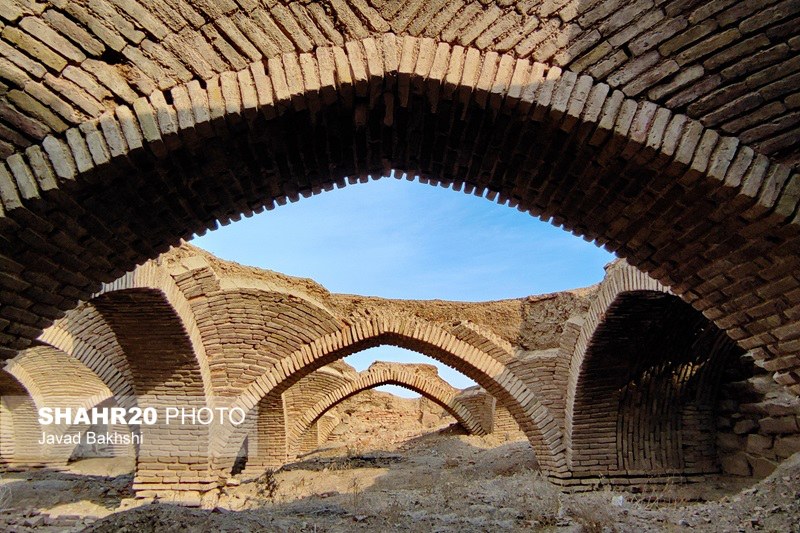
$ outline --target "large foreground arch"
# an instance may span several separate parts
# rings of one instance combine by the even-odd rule
[[[118,108],[9,158],[0,169],[3,195],[4,282],[14,295],[4,306],[5,347],[24,348],[50,321],[122,273],[192,233],[257,210],[343,184],[394,169],[503,202],[540,216],[605,246],[656,277],[776,369],[776,380],[797,390],[797,319],[791,311],[798,286],[797,176],[732,137],[724,137],[685,116],[645,100],[634,100],[591,78],[522,58],[434,41],[388,34],[304,53],[287,53],[237,72],[226,72],[201,84],[195,80]]]

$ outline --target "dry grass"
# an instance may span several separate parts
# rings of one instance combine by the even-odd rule
[[[611,505],[610,498],[606,498],[601,495],[584,494],[577,498],[571,499],[567,507],[566,513],[578,524],[579,524],[584,532],[590,533],[616,532],[614,516],[609,507]]]
[[[274,501],[279,491],[279,481],[275,475],[275,471],[271,469],[267,469],[264,473],[255,480],[255,494],[258,499],[264,501]]]

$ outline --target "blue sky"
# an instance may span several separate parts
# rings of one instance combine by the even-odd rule
[[[405,180],[386,178],[317,195],[229,225],[191,241],[221,258],[297,276],[312,278],[333,292],[380,296],[390,298],[478,301],[521,297],[590,285],[603,279],[603,266],[614,258],[611,254],[539,219],[479,197]],[[404,362],[436,362],[424,356],[391,347],[380,347],[347,357],[346,361],[361,371],[376,359]],[[462,375],[437,363],[444,378],[455,386],[464,387],[473,384]]]

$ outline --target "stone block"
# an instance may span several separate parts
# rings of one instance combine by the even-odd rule
[[[747,457],[744,453],[741,452],[723,456],[720,459],[720,464],[724,473],[737,476],[747,477],[751,475],[751,467]]]
[[[746,439],[742,436],[730,433],[717,433],[717,447],[723,450],[741,450],[745,448],[746,444]]]
[[[762,455],[767,450],[771,449],[773,445],[773,437],[757,434],[751,434],[747,436],[746,446],[746,450],[751,453]]]
[[[754,457],[748,455],[747,460],[751,468],[753,477],[764,478],[771,474],[777,466],[774,462],[762,457]]]
[[[766,434],[789,434],[796,433],[800,430],[797,423],[797,418],[793,416],[785,416],[781,417],[769,417],[760,419],[759,424],[762,432]]]
[[[791,435],[789,436],[780,436],[775,438],[773,449],[774,453],[780,458],[787,458],[800,451],[800,435]]]

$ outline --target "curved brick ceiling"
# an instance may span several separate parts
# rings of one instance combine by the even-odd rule
[[[7,156],[54,132],[58,133],[122,104],[193,79],[208,79],[225,71],[245,69],[249,63],[291,52],[305,52],[389,32],[429,38],[442,42],[526,58],[593,76],[632,97],[646,98],[736,136],[760,151],[788,161],[797,162],[800,64],[794,52],[800,47],[798,16],[800,5],[794,0],[716,1],[678,0],[558,0],[434,1],[330,0],[321,2],[238,0],[139,0],[51,1],[5,0],[0,15],[4,24],[0,44],[0,77],[3,96],[0,117],[0,155]]]
[[[62,2],[26,4],[5,2],[2,50],[4,163],[0,165],[2,302],[0,324],[5,357],[28,345],[52,320],[127,270],[196,231],[291,200],[396,168],[519,207],[616,251],[672,288],[777,371],[776,379],[796,390],[800,383],[798,344],[798,176],[775,161],[792,161],[794,86],[797,2],[600,2],[538,3],[344,2],[289,4],[246,2]],[[765,116],[734,132],[727,118]],[[736,134],[723,137],[703,124]],[[201,73],[203,61],[216,64]],[[754,153],[748,143],[773,158]]]

